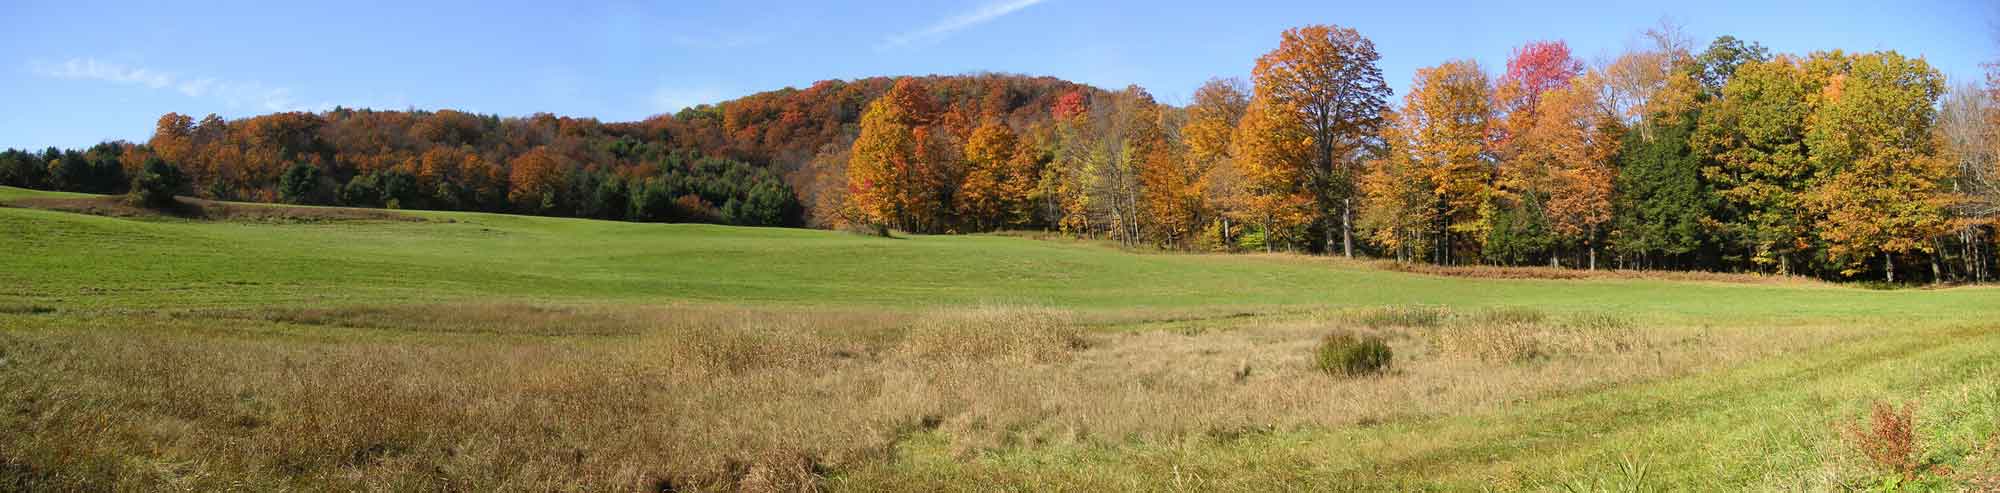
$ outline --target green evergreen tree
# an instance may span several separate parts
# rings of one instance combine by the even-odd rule
[[[1715,201],[1701,177],[1701,157],[1691,148],[1690,139],[1696,120],[1693,114],[1659,116],[1645,123],[1652,126],[1652,132],[1630,132],[1622,144],[1617,188],[1619,193],[1614,221],[1613,247],[1629,258],[1637,259],[1643,267],[1677,266],[1685,264],[1690,255],[1702,247],[1707,237],[1703,221],[1712,211]]]

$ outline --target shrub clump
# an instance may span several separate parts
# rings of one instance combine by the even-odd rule
[[[189,179],[180,169],[158,158],[150,158],[146,162],[141,172],[133,178],[130,192],[134,203],[141,206],[164,209],[176,206],[175,195],[188,186]]]
[[[894,238],[893,233],[886,225],[868,223],[857,221],[849,221],[842,226],[840,230],[853,234],[885,238]]]
[[[1504,325],[1523,325],[1538,324],[1546,320],[1547,316],[1544,312],[1530,308],[1516,307],[1499,307],[1480,311],[1475,316],[1473,322],[1477,324]]]
[[[1344,332],[1336,332],[1325,337],[1317,349],[1316,362],[1318,368],[1332,375],[1350,377],[1376,374],[1385,371],[1390,367],[1393,356],[1392,351],[1383,338],[1374,336],[1358,336]]]
[[[1908,403],[1899,408],[1886,402],[1874,402],[1868,418],[1847,423],[1839,430],[1850,446],[1900,482],[1912,481],[1927,468],[1920,459],[1923,453],[1917,437],[1914,403]]]
[[[1401,327],[1413,328],[1438,326],[1444,321],[1447,315],[1446,311],[1440,307],[1413,306],[1388,307],[1366,310],[1351,316],[1352,322],[1368,328]]]

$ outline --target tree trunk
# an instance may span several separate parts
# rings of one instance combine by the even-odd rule
[[[1971,229],[1965,229],[1960,232],[1960,239],[1962,243],[1961,253],[1963,261],[1963,267],[1965,270],[1961,277],[1969,278],[1976,282],[1980,281],[1980,274],[1976,269],[1976,248],[1971,239]]]
[[[1230,222],[1227,216],[1221,217],[1221,234],[1219,241],[1224,251],[1234,252],[1234,243],[1230,238]]]
[[[1987,278],[1987,275],[1990,268],[1988,261],[1989,252],[1984,247],[1984,242],[1976,242],[1972,244],[1976,262],[1975,266],[1976,270],[1975,278],[1980,282],[1984,282]]]
[[[1262,240],[1264,247],[1265,253],[1272,253],[1272,232],[1269,221],[1265,222],[1263,225]]]
[[[1331,223],[1326,223],[1323,229],[1323,253],[1329,256],[1333,254],[1333,247],[1334,243],[1335,229]]]
[[[1587,240],[1589,270],[1593,271],[1597,270],[1597,249],[1594,243],[1594,240]]]
[[[1348,258],[1353,258],[1353,247],[1351,221],[1352,213],[1351,198],[1343,198],[1341,225],[1341,231],[1344,256]]]
[[[1888,252],[1883,252],[1884,265],[1885,269],[1886,282],[1890,284],[1895,284],[1895,268],[1893,262],[1892,255]]]
[[[1453,266],[1457,265],[1459,260],[1455,254],[1456,245],[1454,236],[1448,231],[1441,235],[1439,257],[1441,265]]]
[[[1941,248],[1936,250],[1930,259],[1931,272],[1933,276],[1932,280],[1932,284],[1937,284],[1942,282],[1942,276],[1940,264],[1940,257],[1944,254]]]

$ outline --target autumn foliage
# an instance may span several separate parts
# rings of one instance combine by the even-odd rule
[[[1516,47],[1496,73],[1474,60],[1453,60],[1418,70],[1394,106],[1373,41],[1350,27],[1311,24],[1283,31],[1243,79],[1215,78],[1197,88],[1185,107],[1162,103],[1144,88],[1102,89],[1051,78],[992,74],[829,80],[619,124],[542,114],[511,118],[446,110],[289,112],[235,119],[164,114],[145,144],[111,142],[84,150],[0,151],[0,184],[98,193],[125,193],[153,159],[185,175],[184,193],[208,199],[527,213],[625,220],[829,227],[851,225],[928,234],[1037,229],[1169,249],[1294,251],[1389,257],[1406,262],[1747,271],[1840,278],[1982,280],[1993,277],[2000,217],[1999,82],[1951,89],[1924,59],[1892,52],[1780,54],[1726,35],[1702,50],[1671,24],[1643,32],[1643,43],[1600,63],[1585,63],[1561,40],[1534,40]]]

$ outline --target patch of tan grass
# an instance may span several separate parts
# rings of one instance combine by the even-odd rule
[[[0,315],[13,329],[0,331],[0,461],[0,485],[21,489],[286,489],[404,491],[499,490],[812,490],[828,486],[827,478],[891,463],[911,437],[941,437],[954,461],[1015,447],[1128,442],[1224,441],[1266,431],[1338,427],[1474,412],[1540,395],[1676,375],[1825,341],[1837,333],[1796,329],[1722,332],[1675,328],[1613,329],[1557,318],[1516,325],[1470,325],[1480,317],[1454,315],[1437,327],[1361,327],[1336,312],[1281,321],[1242,317],[1243,327],[1197,333],[1161,330],[1091,335],[1067,312],[999,306],[909,314],[807,309],[780,311],[717,307],[559,307],[519,304],[445,306],[45,316]],[[1314,369],[1312,348],[1331,329],[1386,338],[1395,352],[1393,371],[1364,378],[1336,378]],[[1479,357],[1499,334],[1446,342],[1451,331],[1523,335],[1551,356],[1530,365]]]
[[[1560,280],[1605,279],[1628,280],[1633,279],[1787,285],[1821,285],[1827,283],[1810,277],[1749,273],[1731,273],[1695,271],[1637,270],[1617,270],[1606,268],[1592,270],[1562,267],[1538,266],[1449,266],[1388,260],[1372,260],[1364,263],[1375,268],[1388,271],[1452,277],[1496,279],[1547,279]]]
[[[1602,315],[1576,315],[1554,322],[1546,321],[1547,316],[1537,312],[1514,310],[1499,310],[1457,321],[1426,333],[1432,343],[1440,352],[1490,363],[1521,363],[1570,356],[1612,355],[1653,348],[1669,342],[1658,339],[1666,334],[1640,332],[1630,321]]]

